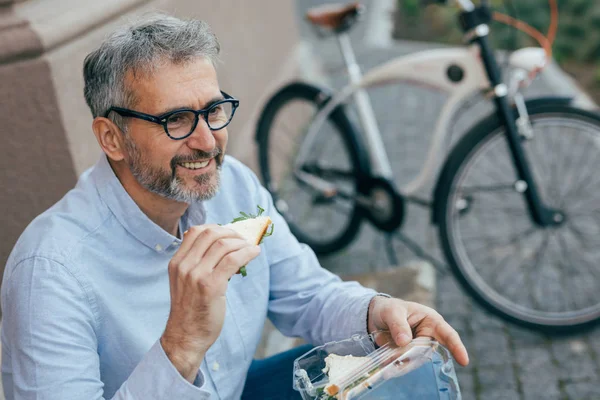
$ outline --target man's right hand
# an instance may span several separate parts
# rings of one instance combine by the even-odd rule
[[[170,314],[161,341],[163,349],[175,367],[192,384],[205,354],[209,347],[214,343],[221,331],[224,321],[226,309],[226,292],[229,280],[243,266],[259,255],[261,247],[250,244],[235,231],[215,225],[193,226],[185,235],[180,247],[169,264],[169,271],[171,302]]]

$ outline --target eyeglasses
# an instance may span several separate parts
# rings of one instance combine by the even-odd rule
[[[198,123],[200,114],[202,115],[209,128],[213,131],[219,130],[224,128],[231,122],[240,101],[223,92],[221,92],[225,99],[216,102],[204,109],[199,110],[185,109],[180,109],[172,111],[156,116],[132,110],[119,107],[110,107],[104,116],[107,117],[112,111],[122,116],[136,118],[162,125],[166,133],[171,139],[178,140],[184,139],[191,135]]]

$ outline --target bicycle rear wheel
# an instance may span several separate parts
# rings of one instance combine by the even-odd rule
[[[310,155],[300,170],[336,185],[336,195],[325,194],[298,180],[294,173],[295,158],[313,117],[328,97],[318,88],[304,83],[295,83],[287,86],[274,95],[265,107],[260,117],[257,128],[258,152],[261,176],[264,184],[273,197],[276,207],[288,223],[293,234],[302,242],[308,244],[317,254],[326,254],[339,250],[351,242],[358,232],[362,218],[355,199],[359,189],[359,175],[365,166],[354,129],[341,107],[330,114],[310,151]]]
[[[542,228],[532,221],[523,195],[519,189],[503,126],[495,115],[482,122],[461,140],[451,154],[441,177],[436,196],[440,238],[446,256],[457,278],[473,297],[493,312],[511,321],[548,332],[577,330],[600,321],[600,174],[600,117],[595,114],[562,105],[541,105],[530,112],[534,136],[523,144],[541,195],[547,206],[565,212],[565,221],[557,227]]]

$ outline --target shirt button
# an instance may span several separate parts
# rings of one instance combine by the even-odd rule
[[[215,361],[212,366],[212,370],[214,371],[218,371],[220,367],[219,363]]]
[[[179,246],[179,243],[176,241],[175,240],[172,244],[172,246],[177,247]]]
[[[160,244],[156,244],[156,245],[155,247],[156,251],[160,251],[162,250],[162,246]]]

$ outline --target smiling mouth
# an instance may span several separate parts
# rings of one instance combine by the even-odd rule
[[[193,170],[205,168],[210,163],[211,159],[208,160],[197,162],[187,162],[179,163],[178,165],[187,169]]]

